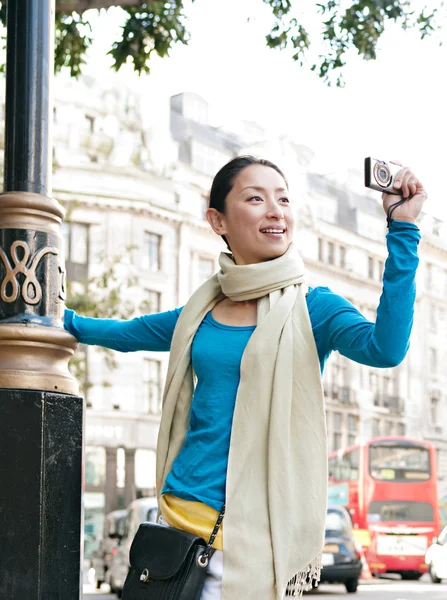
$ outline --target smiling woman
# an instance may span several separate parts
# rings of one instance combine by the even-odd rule
[[[207,217],[214,232],[225,240],[230,252],[220,254],[220,271],[202,284],[183,308],[124,321],[88,319],[66,310],[65,326],[80,342],[100,345],[125,352],[138,350],[171,351],[157,449],[157,487],[161,514],[170,531],[156,534],[165,538],[166,560],[171,573],[175,570],[169,560],[181,547],[186,532],[208,542],[214,553],[200,556],[207,575],[191,596],[189,586],[177,588],[175,600],[237,600],[282,599],[286,589],[298,595],[320,576],[327,504],[327,452],[324,401],[320,374],[333,349],[362,364],[386,368],[398,365],[407,352],[413,317],[419,229],[414,223],[425,199],[425,190],[409,169],[401,170],[401,188],[408,200],[394,212],[387,237],[389,255],[383,275],[383,291],[375,323],[366,319],[346,300],[324,287],[308,288],[304,266],[293,241],[295,225],[286,179],[279,168],[267,160],[246,156],[233,159],[216,174],[211,191]],[[151,597],[138,564],[149,570],[158,548],[148,547],[141,563],[137,543],[131,559],[136,585],[142,587],[134,596],[129,586],[123,598]],[[396,197],[383,195],[385,213]],[[159,585],[171,585],[171,579],[160,579]]]
[[[270,161],[249,156],[241,156],[231,161],[222,168],[214,179],[210,194],[210,200],[207,218],[215,233],[222,236],[233,255],[236,264],[253,264],[281,256],[288,248],[292,239],[295,223],[294,215],[290,204],[286,178],[280,169]],[[267,245],[266,238],[281,243]]]
[[[280,169],[268,161],[247,157],[239,157],[224,167],[216,178],[210,193],[210,206],[207,212],[207,217],[213,230],[224,238],[231,251],[237,265],[254,264],[275,258],[284,254],[292,241],[295,224],[294,214],[290,203],[286,180]],[[232,181],[233,185],[229,188]]]

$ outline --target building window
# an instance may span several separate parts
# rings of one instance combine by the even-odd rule
[[[343,417],[342,413],[338,412],[334,412],[333,415],[333,421],[332,419],[333,425],[333,450],[339,450],[342,446],[342,423]]]
[[[337,352],[333,355],[331,372],[332,378],[332,385],[336,387],[341,387],[345,386],[348,379],[347,373],[348,365],[348,360]]]
[[[437,351],[435,348],[430,348],[429,354],[430,358],[430,371],[432,374],[436,374],[438,372]]]
[[[89,115],[85,115],[86,123],[86,127],[88,132],[90,133],[94,133],[95,127],[95,119],[94,117]]]
[[[211,259],[199,257],[198,262],[198,274],[199,284],[201,284],[208,280],[214,273],[215,268],[214,267],[214,261]]]
[[[375,437],[379,437],[380,435],[380,420],[376,418],[375,417],[372,421],[372,436]]]
[[[430,408],[430,413],[431,423],[433,426],[437,426],[440,422],[440,401],[439,397],[431,397]]]
[[[389,399],[395,397],[397,393],[397,382],[396,373],[392,371],[389,371],[384,374],[382,382],[383,388],[383,395]]]
[[[204,220],[206,220],[206,214],[209,207],[209,201],[207,196],[203,195],[202,197],[201,195],[201,215]]]
[[[69,223],[66,222],[62,224],[61,232],[62,234],[64,255],[67,271],[67,278],[71,281],[83,281],[87,280],[88,276],[89,248],[89,225],[75,222]]]
[[[324,262],[324,242],[322,238],[318,238],[318,259],[320,262]]]
[[[320,237],[318,240],[318,260],[327,264],[340,266],[338,267],[342,268],[346,268],[346,247],[342,245],[339,245],[331,241],[327,241]]]
[[[374,279],[375,271],[374,266],[374,260],[372,257],[368,257],[368,276],[370,279]]]
[[[87,446],[85,449],[85,482],[87,486],[95,486],[95,487],[104,485],[106,473],[106,453],[104,447],[99,447]]]
[[[334,243],[332,242],[328,242],[327,245],[328,254],[327,258],[327,262],[331,265],[333,265],[335,261],[334,259],[335,251]]]
[[[392,436],[394,432],[394,423],[391,421],[385,421],[384,424],[384,435],[387,436]]]
[[[340,246],[340,267],[344,269],[346,266],[346,249],[344,246]]]
[[[378,273],[379,279],[382,279],[384,270],[384,262],[381,260],[379,260],[378,263]]]
[[[65,257],[65,261],[80,264],[86,264],[88,261],[88,257],[89,225],[78,223],[63,223],[62,228],[63,244]]]
[[[347,441],[349,446],[355,444],[356,442],[358,430],[358,417],[355,415],[348,415],[348,439]]]
[[[406,428],[404,423],[398,423],[397,426],[397,434],[400,436],[405,436],[406,432]]]
[[[161,309],[161,296],[160,292],[150,290],[146,290],[146,297],[142,305],[141,309],[147,314],[152,314],[159,313]]]
[[[436,307],[433,303],[429,303],[429,326],[432,331],[436,331]]]
[[[117,488],[121,488],[121,489],[125,487],[125,473],[126,469],[125,460],[126,462],[125,452],[124,448],[117,448],[117,456],[116,479],[116,484]]]
[[[143,268],[155,272],[160,271],[161,262],[160,258],[161,240],[161,236],[150,232],[144,232],[143,253]]]
[[[428,263],[426,266],[426,286],[427,290],[431,290],[433,282],[433,265]]]
[[[150,414],[158,415],[161,411],[161,373],[160,362],[152,359],[145,359],[144,364],[145,403],[146,411]]]
[[[227,163],[231,156],[217,149],[197,141],[198,140],[193,140],[191,150],[193,168],[211,176],[215,174],[223,165]]]
[[[70,253],[70,261],[80,264],[86,264],[88,261],[88,225],[76,223],[72,223],[71,226]]]
[[[378,378],[377,373],[373,372],[370,372],[369,375],[370,388],[373,398],[374,405],[378,406],[379,402],[379,397]]]

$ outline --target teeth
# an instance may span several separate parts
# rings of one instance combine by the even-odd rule
[[[284,231],[285,230],[273,229],[265,229],[261,231],[265,233],[283,233]]]

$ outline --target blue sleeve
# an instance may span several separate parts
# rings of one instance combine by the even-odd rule
[[[374,367],[385,368],[397,366],[405,357],[408,350],[413,321],[416,292],[415,277],[419,260],[417,250],[420,239],[420,234],[417,225],[392,220],[387,238],[388,255],[383,276],[383,287],[375,323],[368,320],[348,301],[327,288],[316,288],[310,292],[308,299],[309,312],[320,359],[323,364],[331,350],[336,350],[345,356],[359,363]]]
[[[79,316],[72,310],[66,308],[64,316],[64,327],[69,332],[81,343],[106,347],[117,351],[126,352],[141,350],[154,351],[169,351],[173,334],[181,309],[143,316],[129,320],[102,319]]]

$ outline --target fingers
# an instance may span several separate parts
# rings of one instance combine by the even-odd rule
[[[415,195],[419,186],[421,185],[419,181],[412,171],[408,168],[403,168],[396,176],[393,186],[396,189],[402,189],[402,196],[405,198]]]

